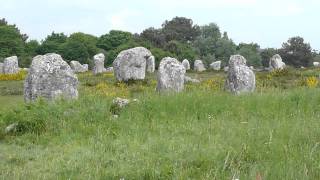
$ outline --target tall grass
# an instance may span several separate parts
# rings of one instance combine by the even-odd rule
[[[48,103],[41,101],[31,105],[26,105],[13,109],[0,112],[0,125],[1,129],[12,123],[17,122],[23,127],[17,134],[7,135],[2,134],[0,142],[0,179],[134,179],[230,179],[234,178],[247,179],[255,179],[257,175],[265,179],[320,179],[320,173],[320,140],[319,122],[320,94],[319,89],[298,88],[294,90],[270,90],[266,92],[249,95],[234,96],[218,91],[195,90],[165,96],[161,96],[150,91],[139,94],[139,103],[133,104],[123,110],[118,118],[114,119],[109,110],[111,105],[112,97],[95,95],[82,95],[78,101],[59,101],[55,103]]]

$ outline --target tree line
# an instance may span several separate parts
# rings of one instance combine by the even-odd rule
[[[174,57],[180,60],[187,59],[192,62],[197,59],[201,59],[207,65],[214,61],[221,60],[223,65],[226,65],[231,55],[236,54],[240,54],[246,58],[249,66],[260,67],[268,67],[270,57],[277,53],[281,55],[286,64],[296,67],[306,67],[311,66],[313,61],[320,61],[320,53],[312,49],[309,43],[306,43],[303,38],[298,36],[289,38],[288,41],[283,43],[281,49],[269,48],[263,49],[256,43],[245,43],[235,44],[233,40],[229,38],[227,32],[222,32],[217,24],[211,23],[200,26],[196,24],[190,19],[183,17],[175,17],[171,20],[166,20],[159,29],[151,27],[138,34],[117,30],[113,30],[99,37],[92,35],[79,32],[74,33],[68,36],[66,34],[53,32],[40,42],[36,40],[29,40],[28,36],[22,33],[16,25],[8,23],[4,18],[0,20],[0,61],[7,57],[15,55],[19,57],[20,67],[28,67],[32,61],[32,57],[48,53],[59,53],[68,62],[72,60],[76,60],[83,64],[91,64],[90,60],[96,53],[104,53],[106,56],[105,66],[110,66],[118,54],[123,50],[139,46],[147,47],[156,58],[157,65],[162,58],[167,56]]]

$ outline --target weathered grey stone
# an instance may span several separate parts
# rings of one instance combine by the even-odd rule
[[[9,57],[4,59],[3,68],[3,73],[6,74],[15,74],[19,72],[18,60],[17,56],[11,56],[13,57]]]
[[[188,60],[186,59],[185,58],[182,62],[182,64],[185,68],[186,70],[190,70],[190,64]]]
[[[227,90],[235,94],[239,94],[245,92],[253,92],[255,89],[255,75],[253,71],[247,66],[246,65],[246,60],[243,56],[239,55],[234,55],[230,57],[229,64],[229,68],[228,75],[225,86]]]
[[[214,62],[210,64],[210,68],[216,71],[222,70],[221,69],[221,61],[218,61]]]
[[[123,108],[129,104],[130,102],[130,100],[117,97],[118,98],[113,99],[113,104],[119,107],[119,108]]]
[[[313,62],[313,66],[315,67],[319,67],[320,65],[320,63],[318,62]]]
[[[83,64],[82,66],[84,70],[84,72],[86,72],[90,69],[89,68],[88,64]]]
[[[146,64],[146,71],[149,73],[153,73],[155,70],[155,57],[153,56],[151,56],[147,59]]]
[[[113,63],[114,73],[117,81],[139,80],[143,80],[145,78],[146,66],[146,62],[148,58],[152,56],[151,52],[147,49],[143,47],[137,47],[131,49],[125,50],[119,53],[119,54]]]
[[[98,54],[93,57],[94,61],[93,74],[95,75],[101,73],[103,73],[105,68],[104,67],[105,55],[103,53],[99,53],[101,54]]]
[[[5,73],[3,71],[3,63],[0,63],[0,74],[1,74]]]
[[[157,91],[160,92],[164,92],[168,91],[179,92],[183,90],[184,88],[184,83],[185,75],[186,71],[183,65],[177,60],[173,58],[167,57],[162,59],[159,66],[158,75]]]
[[[194,83],[200,83],[200,80],[194,79],[190,77],[186,76],[184,78],[185,83],[189,82]]]
[[[224,72],[228,72],[229,71],[229,67],[227,66],[224,67]]]
[[[269,66],[270,70],[280,70],[284,69],[286,65],[285,64],[282,60],[281,56],[278,54],[275,55],[271,58],[269,62]]]
[[[125,99],[117,97],[118,98],[113,99],[113,102],[111,108],[110,106],[110,111],[113,115],[117,115],[118,116],[113,116],[114,118],[118,118],[122,109],[127,106],[130,105],[128,104],[132,102],[128,99]]]
[[[68,64],[64,61],[60,55],[52,53],[44,55],[39,55],[33,58],[32,63],[30,67],[29,72],[24,84],[24,97],[26,102],[35,101],[38,97],[42,97],[48,100],[53,100],[59,97],[70,99],[78,98],[78,91],[77,89],[78,81],[77,77],[72,70]]]
[[[82,73],[87,71],[88,65],[84,66],[82,65],[77,61],[71,61],[70,64],[71,69],[76,73]]]
[[[194,69],[195,71],[200,72],[207,70],[206,69],[202,61],[200,60],[195,60],[194,65]]]
[[[114,71],[114,68],[112,67],[108,67],[107,69],[106,67],[106,72],[111,73],[115,72]]]
[[[14,124],[10,124],[10,125],[6,127],[4,132],[6,133],[4,134],[11,134],[16,132],[17,131],[18,123],[12,123]]]

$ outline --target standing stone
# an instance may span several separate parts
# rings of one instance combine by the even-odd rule
[[[155,57],[154,56],[150,56],[147,60],[146,65],[146,71],[149,73],[153,73],[155,70]]]
[[[33,58],[32,63],[30,67],[29,72],[24,84],[24,97],[26,102],[35,101],[38,97],[42,97],[48,100],[53,100],[59,97],[70,99],[78,98],[78,91],[77,89],[78,81],[77,77],[72,70],[68,64],[64,61],[60,55],[53,53],[44,55],[39,55]]]
[[[185,58],[182,62],[182,64],[185,68],[186,70],[190,70],[190,64],[188,60],[186,59]]]
[[[158,77],[157,91],[160,92],[164,92],[168,91],[179,92],[183,90],[184,88],[184,83],[185,75],[186,71],[184,67],[179,61],[174,58],[167,57],[162,59],[159,66]]]
[[[229,64],[229,68],[228,75],[225,86],[227,90],[235,94],[239,94],[243,92],[253,92],[255,89],[255,75],[253,71],[247,66],[246,65],[246,60],[243,56],[239,55],[234,55],[230,57]]]
[[[285,64],[282,60],[281,56],[278,54],[275,55],[270,59],[269,64],[269,68],[271,71],[274,70],[280,70],[284,69],[286,65]]]
[[[210,67],[212,69],[218,71],[221,69],[221,61],[217,61],[212,63],[211,62]]]
[[[13,57],[9,57],[4,59],[3,68],[3,73],[6,74],[15,74],[19,72],[18,61],[18,60],[17,56],[11,56]]]
[[[116,76],[117,81],[140,80],[144,80],[145,76],[146,68],[146,62],[148,58],[152,56],[151,52],[147,49],[143,47],[137,47],[131,49],[125,50],[119,53],[119,54],[113,63],[114,72],[115,78]]]
[[[3,63],[0,63],[0,74],[1,74],[5,73],[3,71]]]
[[[71,69],[76,73],[82,73],[87,71],[87,67],[86,69],[85,66],[81,65],[78,61],[71,61],[70,64]]]
[[[84,72],[86,72],[90,69],[89,68],[88,64],[83,64],[82,66],[84,70]]]
[[[314,67],[319,67],[320,65],[320,63],[318,62],[313,62]]]
[[[103,53],[99,53],[101,54],[98,54],[93,57],[94,61],[94,65],[93,72],[94,75],[101,73],[103,73],[105,68],[104,69],[104,65],[105,57]]]
[[[194,65],[194,70],[198,72],[202,72],[206,70],[206,69],[202,61],[200,60],[195,60]]]

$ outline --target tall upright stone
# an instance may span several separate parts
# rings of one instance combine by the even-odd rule
[[[190,70],[190,64],[188,60],[186,59],[185,58],[182,62],[182,64],[185,68],[186,70]]]
[[[158,71],[158,76],[157,91],[160,92],[179,92],[183,90],[184,88],[184,83],[185,75],[186,71],[184,67],[179,61],[174,58],[166,57],[161,60]]]
[[[39,55],[33,58],[27,77],[24,84],[24,97],[26,102],[35,101],[38,97],[42,97],[48,100],[53,100],[60,97],[68,99],[73,99],[78,97],[78,89],[77,91],[78,81],[77,77],[74,73],[68,64],[64,61],[60,55],[53,53],[43,55]]]
[[[114,70],[114,74],[116,78],[117,81],[140,80],[144,80],[145,78],[146,66],[147,59],[148,59],[152,56],[151,52],[147,49],[143,47],[137,47],[131,49],[125,50],[119,53],[119,54],[113,63]]]
[[[94,63],[93,72],[94,75],[101,73],[103,73],[105,70],[104,65],[105,57],[106,56],[102,53],[95,55],[93,58]]]
[[[11,56],[13,57],[9,57],[4,59],[3,68],[3,73],[6,74],[15,74],[19,72],[18,59],[18,57],[16,56]]]
[[[194,65],[194,70],[198,72],[202,72],[206,70],[206,69],[202,61],[200,60],[195,60]]]
[[[281,56],[278,54],[275,55],[270,59],[269,64],[269,69],[272,70],[280,70],[284,69],[286,65],[282,60]]]
[[[146,71],[149,73],[153,73],[155,70],[155,57],[153,56],[151,56],[147,59],[146,64]]]
[[[225,86],[226,89],[231,92],[235,94],[239,94],[245,92],[253,92],[255,89],[255,75],[253,71],[246,65],[246,60],[243,56],[239,55],[234,55],[230,57],[228,74]]]

